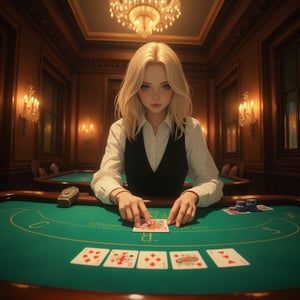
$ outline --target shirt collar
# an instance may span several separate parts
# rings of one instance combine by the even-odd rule
[[[163,121],[162,123],[164,123],[170,130],[172,129],[171,120],[170,114],[168,113],[166,117]],[[142,120],[140,127],[139,126],[139,131],[147,122],[150,126],[150,124],[146,118],[144,114]]]

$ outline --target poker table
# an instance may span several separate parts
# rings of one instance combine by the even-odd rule
[[[71,171],[67,171],[54,175],[49,175],[41,177],[34,178],[34,180],[38,185],[41,189],[45,190],[54,191],[59,191],[69,186],[75,186],[79,188],[83,192],[88,192],[92,194],[90,183],[95,170],[73,170]],[[250,182],[249,179],[232,176],[219,176],[219,178],[224,184],[223,191],[225,195],[245,194],[245,189]],[[192,181],[190,177],[187,177],[185,183],[185,188],[188,188],[192,186]],[[124,175],[123,178],[124,186],[126,186],[126,178]]]
[[[0,196],[0,287],[2,299],[73,299],[142,299],[146,300],[167,299],[255,299],[300,299],[300,258],[299,254],[300,236],[300,198],[295,196],[275,195],[258,195],[226,196],[211,207],[198,209],[194,223],[178,228],[171,226],[168,233],[138,233],[132,231],[132,224],[121,221],[116,207],[102,205],[91,194],[81,193],[75,204],[68,208],[57,207],[58,192],[26,191],[1,191]],[[173,270],[169,260],[169,267],[165,270],[154,270],[110,268],[102,266],[87,266],[71,264],[70,261],[85,247],[126,250],[151,251],[198,251],[206,263],[208,268],[195,270]],[[233,248],[248,261],[251,265],[228,268],[218,268],[205,251],[212,249],[226,249]],[[268,205],[272,210],[243,214],[228,215],[223,209],[234,205],[236,200],[255,199],[258,204]],[[150,199],[145,201],[154,218],[166,218],[174,199]]]

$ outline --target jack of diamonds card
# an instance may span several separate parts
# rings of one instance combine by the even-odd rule
[[[206,269],[207,265],[203,259],[198,251],[170,251],[170,256],[172,267],[175,270],[198,269]]]

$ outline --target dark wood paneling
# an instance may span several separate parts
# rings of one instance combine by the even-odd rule
[[[16,29],[12,26],[0,15],[0,88],[0,142],[1,146],[0,165],[0,171],[1,179],[3,174],[3,180],[6,180],[5,175],[12,171],[12,163],[13,131],[15,127],[14,110],[15,110],[14,101],[15,70],[16,62],[17,33]]]

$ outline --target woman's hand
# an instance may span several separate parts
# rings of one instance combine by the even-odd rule
[[[191,191],[187,191],[183,193],[182,193],[179,198],[177,198],[172,207],[168,217],[168,225],[173,224],[175,224],[177,228],[178,227],[187,223],[189,223],[193,221],[195,217],[196,211],[197,209],[196,204],[198,201],[198,195],[195,193]]]
[[[129,191],[123,192],[118,194],[115,198],[118,205],[120,214],[122,219],[125,220],[133,222],[136,227],[139,227],[141,224],[141,218],[144,218],[146,223],[151,223],[151,218],[152,218],[147,209],[142,198],[132,195]]]

